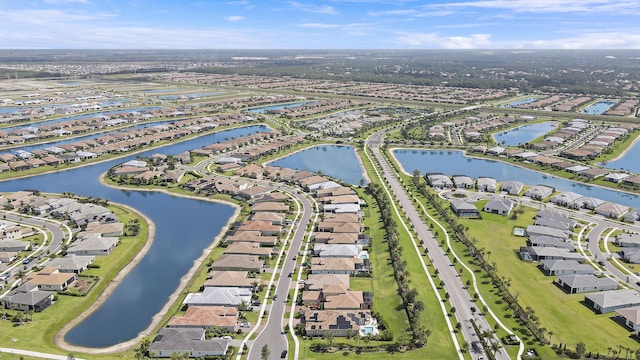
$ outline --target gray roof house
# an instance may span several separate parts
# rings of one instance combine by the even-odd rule
[[[604,203],[604,201],[600,199],[592,197],[582,197],[569,204],[570,207],[574,209],[578,209],[583,208],[591,210],[593,210]]]
[[[251,300],[251,289],[247,288],[231,287],[205,287],[202,293],[188,293],[182,303],[191,306],[238,306],[243,303],[249,304]]]
[[[534,225],[547,227],[562,230],[569,230],[573,228],[576,223],[577,222],[567,219],[568,221],[560,219],[556,219],[549,217],[539,217],[534,220]]]
[[[492,197],[485,205],[482,211],[494,214],[507,215],[510,213],[514,206],[514,204],[512,200],[506,198]]]
[[[506,180],[508,181],[504,181],[501,187],[501,192],[506,192],[511,195],[518,195],[522,190],[524,186],[524,183],[516,180]]]
[[[476,181],[476,188],[480,191],[490,192],[492,193],[496,191],[497,189],[497,180],[493,178],[489,177],[479,177]]]
[[[86,270],[88,266],[95,260],[95,256],[83,256],[71,254],[64,257],[55,258],[46,263],[46,266],[51,267],[57,268],[59,272],[73,273],[78,274]]]
[[[5,239],[6,240],[0,240],[0,252],[16,252],[25,251],[29,249],[30,243],[25,241]]]
[[[558,229],[562,229],[569,230],[577,226],[577,221],[574,220],[563,214],[556,211],[548,210],[539,210],[534,218],[539,219],[543,218],[547,219],[555,220]]]
[[[222,356],[226,355],[231,339],[218,338],[212,339],[205,339],[205,329],[167,328],[162,328],[149,347],[149,352],[153,352],[158,357],[165,358],[169,358],[176,354],[189,354],[189,358],[202,358],[206,356]]]
[[[619,246],[624,247],[640,247],[640,234],[628,233],[621,233],[617,235],[616,234],[614,242]]]
[[[616,310],[616,312],[621,319],[624,324],[630,329],[635,331],[637,337],[640,331],[640,305],[635,307],[625,308]]]
[[[563,192],[561,193],[556,195],[552,197],[551,196],[550,202],[557,205],[564,206],[569,206],[569,204],[573,203],[585,196],[582,195],[577,193],[571,192]]]
[[[549,196],[554,192],[555,188],[549,186],[543,185],[535,185],[525,191],[524,196],[526,196],[536,200],[540,200],[545,198]]]
[[[67,251],[68,254],[83,255],[108,255],[113,249],[117,245],[118,239],[117,237],[103,237],[99,234],[87,234],[86,236],[73,242]]]
[[[619,290],[614,290],[594,293],[586,294],[584,300],[585,304],[593,309],[598,313],[608,313],[619,309],[632,307],[640,305],[640,295],[636,290],[623,289]]]
[[[40,312],[52,305],[54,292],[39,290],[38,285],[27,284],[23,284],[9,293],[4,297],[0,299],[0,304],[8,309],[15,305],[15,310]]]
[[[636,247],[632,247],[630,248],[623,248],[621,252],[623,260],[629,263],[636,264],[640,264],[640,248]]]
[[[617,281],[607,277],[597,277],[591,274],[581,274],[579,275],[570,275],[560,276],[557,281],[558,286],[568,293],[572,294],[576,293],[615,290],[619,287]]]
[[[544,273],[549,276],[573,275],[582,274],[594,274],[595,272],[594,268],[586,264],[582,264],[575,260],[543,260],[541,263],[541,267]]]
[[[427,181],[431,187],[436,188],[449,188],[453,187],[453,183],[450,178],[443,174],[439,173],[432,173],[430,174],[426,174]]]
[[[609,202],[605,202],[596,208],[595,211],[598,214],[611,218],[619,218],[623,216],[629,209],[629,207],[617,203]]]
[[[455,198],[451,200],[450,207],[453,212],[458,216],[463,217],[479,217],[480,215],[479,211],[474,204],[470,201],[466,199],[461,199]]]
[[[569,232],[565,230],[556,229],[544,226],[534,225],[528,225],[526,231],[527,236],[543,235],[546,236],[555,237],[563,240],[568,238]]]
[[[470,189],[473,188],[473,180],[469,177],[465,175],[453,175],[452,178],[454,184],[456,188]]]
[[[634,208],[632,209],[624,215],[624,221],[632,223],[634,223],[640,220],[640,208]]]
[[[575,251],[575,248],[570,242],[562,240],[558,238],[541,235],[533,235],[535,236],[530,236],[527,242],[529,246],[540,247],[548,247],[565,248],[571,251]]]
[[[550,260],[574,260],[579,261],[584,259],[579,253],[572,252],[565,248],[545,247],[530,246],[528,247],[520,247],[520,255],[523,260],[531,260],[535,261]]]

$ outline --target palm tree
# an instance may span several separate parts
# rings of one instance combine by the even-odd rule
[[[555,333],[552,331],[548,331],[547,333],[549,336],[549,343],[551,344],[552,339],[552,335]]]

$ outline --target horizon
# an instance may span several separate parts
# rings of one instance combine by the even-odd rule
[[[309,1],[271,0],[260,1],[238,0],[215,2],[196,0],[177,3],[167,0],[110,1],[106,3],[93,0],[37,0],[26,3],[0,0],[0,13],[5,20],[0,27],[0,48],[7,50],[70,50],[75,49],[108,50],[230,50],[234,49],[259,50],[356,50],[482,50],[585,50],[640,49],[640,29],[636,20],[640,10],[640,0],[486,0],[476,1],[450,0],[424,1],[402,0],[343,0]]]

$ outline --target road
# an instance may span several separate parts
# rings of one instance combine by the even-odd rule
[[[466,342],[470,345],[481,340],[472,325],[473,320],[482,332],[489,331],[493,329],[482,314],[472,311],[471,307],[479,308],[465,287],[455,268],[423,220],[420,214],[396,177],[394,169],[389,165],[379,148],[382,143],[382,132],[378,132],[370,137],[367,141],[373,154],[380,164],[383,175],[389,186],[416,232],[419,238],[423,240],[424,246],[428,251],[433,264],[439,272],[439,277],[442,281],[446,290],[450,296],[449,302],[456,308],[455,316],[462,325],[461,332]],[[480,347],[479,349],[471,352],[473,360],[488,357]],[[497,360],[504,360],[509,359],[508,353],[500,349],[495,355]],[[494,337],[493,341],[500,341]]]
[[[33,226],[39,228],[43,228],[51,234],[45,237],[47,240],[47,244],[32,252],[30,257],[40,258],[50,253],[52,254],[61,250],[61,246],[66,236],[67,240],[71,237],[70,231],[67,226],[64,231],[61,227],[65,226],[59,223],[54,223],[44,218],[22,215],[7,211],[0,211],[5,220],[18,223],[27,226]],[[17,262],[5,271],[15,275],[18,269],[23,266],[22,262]],[[32,267],[37,265],[39,263],[34,261],[28,265]]]
[[[294,272],[296,265],[296,258],[298,254],[309,224],[313,210],[313,206],[303,193],[291,190],[287,191],[295,197],[302,206],[302,215],[296,225],[296,229],[290,243],[289,249],[284,255],[280,276],[276,284],[275,296],[277,297],[270,305],[267,323],[261,331],[253,343],[249,351],[248,360],[257,360],[261,359],[261,349],[265,344],[269,347],[271,354],[269,359],[279,359],[282,351],[288,348],[286,336],[283,329],[285,321],[284,316],[287,305],[287,298],[293,277],[289,278],[287,275]],[[286,187],[281,186],[281,189]]]

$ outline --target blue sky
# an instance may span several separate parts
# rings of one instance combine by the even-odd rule
[[[228,0],[0,0],[0,48],[117,49],[358,49],[502,49],[640,49],[640,0],[483,0],[479,1],[433,0],[428,1],[408,0]]]

